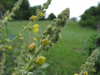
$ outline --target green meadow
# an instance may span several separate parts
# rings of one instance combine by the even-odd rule
[[[98,32],[96,30],[92,30],[88,28],[84,28],[80,27],[78,23],[76,22],[69,22],[63,30],[62,29],[61,36],[62,34],[60,41],[59,41],[55,44],[54,45],[51,49],[51,50],[47,52],[43,52],[42,55],[46,57],[46,61],[45,62],[50,64],[47,69],[46,69],[43,71],[47,74],[45,75],[75,75],[73,74],[78,73],[80,72],[80,68],[82,64],[84,64],[87,60],[86,61],[87,57],[88,56],[83,56],[81,52],[82,46],[82,42],[84,42],[84,41],[89,39],[90,36]],[[6,36],[9,40],[9,36],[10,34],[14,34],[15,37],[19,31],[20,33],[23,29],[22,25],[27,26],[28,23],[29,25],[29,21],[10,21],[7,26],[7,27],[5,26],[2,32],[2,36],[1,39],[2,39],[2,43],[4,43],[4,40]],[[23,35],[24,39],[24,42],[27,46],[25,48],[26,52],[28,52],[28,46],[30,44],[33,42],[34,34],[32,31],[26,30]],[[13,48],[12,51],[13,54],[13,51],[16,57],[19,56],[20,50],[21,50],[20,47],[22,45],[22,41],[17,40],[15,41],[14,41],[12,45]],[[41,38],[41,35],[46,28],[48,24],[49,25],[50,25],[52,21],[39,21],[34,24],[39,24],[39,29],[40,27],[39,34],[39,38]],[[11,65],[12,65],[13,62],[7,62]],[[10,60],[12,60],[11,58]],[[9,71],[10,73],[10,70]]]

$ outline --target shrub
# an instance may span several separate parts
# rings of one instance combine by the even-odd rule
[[[80,26],[86,27],[90,27],[90,28],[94,29],[98,28],[96,26],[96,24],[100,23],[100,8],[99,3],[97,7],[95,7],[93,6],[88,9],[84,12],[85,13],[80,16],[81,18],[81,20],[79,22]]]
[[[95,49],[98,48],[100,51],[100,34],[95,34],[91,36],[90,39],[89,38],[85,44],[85,46],[83,50],[83,55],[88,54],[89,57]],[[97,75],[100,71],[100,60],[97,60],[95,64],[96,71]],[[98,58],[100,58],[100,52],[99,50],[99,54]]]

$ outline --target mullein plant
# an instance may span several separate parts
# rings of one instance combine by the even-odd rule
[[[62,29],[66,26],[67,21],[69,18],[70,11],[68,7],[67,9],[63,10],[58,16],[57,18],[52,21],[51,25],[48,25],[46,30],[43,32],[42,36],[42,40],[40,42],[40,47],[38,48],[36,48],[36,45],[33,41],[32,45],[31,43],[28,48],[29,48],[29,51],[31,55],[31,58],[29,62],[28,60],[27,66],[23,68],[25,69],[21,70],[23,73],[24,74],[26,74],[33,73],[29,71],[31,67],[35,64],[38,66],[42,66],[45,61],[46,58],[44,56],[40,56],[40,55],[42,52],[43,51],[49,51],[52,47],[54,44],[55,43],[56,43],[60,40],[61,36],[60,31],[61,33]]]
[[[18,59],[19,63],[18,61],[18,67],[16,68],[14,68],[14,73],[13,71],[12,75],[31,75],[36,74],[33,71],[34,68],[36,67],[43,66],[44,63],[46,59],[46,57],[42,56],[41,57],[41,53],[44,51],[48,51],[47,52],[53,47],[53,45],[59,41],[61,37],[61,34],[60,33],[62,30],[66,25],[70,15],[70,11],[68,7],[67,9],[63,10],[58,16],[57,18],[52,21],[51,25],[48,25],[46,30],[45,30],[41,36],[42,37],[40,42],[40,46],[38,48],[37,46],[35,42],[35,41],[31,43],[28,47],[28,50],[30,54],[27,54],[26,57],[28,58],[25,58],[26,63],[22,63],[24,62],[21,63],[21,59],[22,56],[23,58],[23,50],[21,51],[21,57],[20,56]],[[24,28],[22,32],[19,32],[17,36],[12,40],[10,41],[6,39],[5,38],[6,44],[0,47],[0,50],[4,51],[7,47],[10,51],[12,48],[12,46],[8,45],[17,39],[21,39],[22,41],[23,37],[23,33],[24,33],[26,29],[32,29],[32,27],[34,28],[35,26],[30,26],[33,24],[41,18],[45,12],[51,2],[51,0],[48,0],[47,2],[43,4],[43,7],[41,7],[41,10],[37,10],[37,12],[36,10],[37,16],[32,15],[30,18],[31,22],[25,27],[22,28]],[[98,50],[95,50],[93,53],[88,59],[86,63],[87,64],[84,64],[81,68],[81,73],[80,71],[79,75],[88,75],[88,71],[89,71],[93,68],[94,64],[94,63],[97,59],[98,54]],[[34,34],[37,34],[38,32],[37,26],[35,31],[33,28],[33,30]],[[0,62],[0,66],[2,66],[2,62]],[[23,49],[23,45],[22,47],[21,45],[21,49]],[[4,19],[8,20],[7,18]],[[27,62],[27,66],[26,64]],[[76,75],[78,75],[77,73]],[[14,8],[13,9],[14,11]]]
[[[23,38],[22,34],[29,28],[30,28],[33,23],[34,25],[34,22],[38,21],[43,15],[46,11],[46,10],[51,2],[51,0],[48,0],[47,2],[43,4],[43,8],[42,6],[40,11],[38,8],[37,12],[36,10],[37,16],[32,15],[30,18],[31,22],[25,27],[22,28],[24,28],[22,32],[19,32],[17,36],[13,39],[11,40],[5,39],[6,43],[7,44],[5,44],[1,46],[0,45],[0,50],[3,50],[1,49],[6,48],[4,47],[10,44],[14,41],[19,38],[19,39],[23,39]]]
[[[97,61],[99,53],[98,49],[94,50],[94,51],[91,55],[91,56],[87,58],[87,62],[81,66],[81,72],[78,74],[73,74],[76,75],[90,75],[88,74],[92,71],[93,67],[94,66],[96,61]]]

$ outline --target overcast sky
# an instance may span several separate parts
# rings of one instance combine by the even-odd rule
[[[92,6],[97,6],[100,1],[100,0],[52,0],[50,5],[49,6],[49,7],[46,11],[46,16],[50,14],[51,13],[53,13],[57,16],[60,12],[66,8],[70,8],[70,18],[74,17],[78,17],[76,18],[80,19],[79,16],[83,14],[85,10],[91,7]],[[43,3],[44,3],[48,0],[29,0],[30,6],[43,5]]]

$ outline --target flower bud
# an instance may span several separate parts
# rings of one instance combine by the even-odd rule
[[[84,75],[88,75],[88,72],[86,71],[85,70]]]
[[[33,21],[35,20],[35,16],[34,15],[30,17],[30,20]]]
[[[18,36],[19,37],[21,37],[23,35],[19,33]]]
[[[31,43],[33,44],[30,44],[28,48],[30,49],[28,50],[34,50],[36,46],[35,43]]]
[[[48,33],[45,31],[44,30],[43,35],[46,35]]]
[[[49,40],[47,39],[43,39],[42,41],[42,45],[46,46],[47,44],[48,46]]]
[[[41,66],[45,61],[45,57],[43,56],[39,56],[41,57],[38,57],[36,61],[37,65]]]
[[[33,69],[34,67],[35,66],[31,66],[30,69]]]
[[[41,14],[38,16],[43,17],[43,13],[39,13]]]
[[[47,34],[51,34],[52,32],[52,27],[53,26],[49,25],[47,27]]]
[[[30,44],[28,48],[29,48],[30,55],[31,53],[33,56],[34,52],[34,51],[36,47],[36,46],[33,42],[32,44]]]
[[[11,50],[12,48],[12,46],[10,46],[9,45],[8,50]]]

